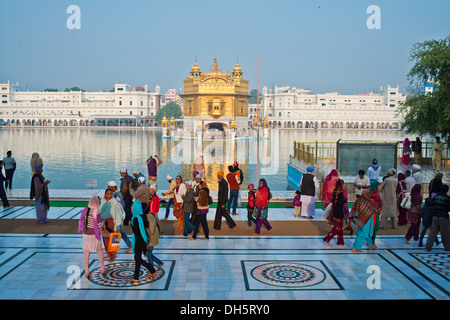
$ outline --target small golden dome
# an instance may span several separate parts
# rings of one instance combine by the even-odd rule
[[[192,68],[191,69],[191,73],[200,73],[200,71],[201,71],[199,66],[198,65],[196,61],[195,62]]]
[[[236,64],[233,69],[233,73],[242,73],[242,69],[239,64],[238,61],[238,59],[236,63]]]

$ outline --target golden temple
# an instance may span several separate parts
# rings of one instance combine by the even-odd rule
[[[190,73],[184,81],[184,89],[182,94],[180,95],[183,99],[183,107],[184,129],[208,129],[214,122],[214,128],[226,130],[234,127],[247,128],[248,114],[248,100],[251,95],[248,93],[249,84],[248,80],[244,80],[242,69],[237,61],[231,73],[226,72],[218,67],[217,59],[215,57],[213,67],[206,72],[202,72],[196,61],[192,67]]]

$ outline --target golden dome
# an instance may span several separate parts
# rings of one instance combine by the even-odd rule
[[[215,57],[214,59],[214,67],[210,69],[206,72],[205,71],[205,75],[210,76],[227,76],[227,73],[218,67],[217,59]]]
[[[200,73],[201,70],[197,63],[196,59],[195,58],[195,62],[192,68],[191,69],[191,73]]]
[[[242,69],[239,64],[238,61],[238,59],[236,63],[236,64],[233,69],[233,73],[242,73]]]

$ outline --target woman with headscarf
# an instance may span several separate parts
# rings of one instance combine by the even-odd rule
[[[405,138],[403,142],[402,140],[403,147],[402,156],[402,162],[404,165],[408,165],[411,153],[411,148],[410,146],[411,144],[408,138]]]
[[[382,200],[380,196],[378,190],[380,185],[381,184],[377,181],[370,183],[369,189],[370,193],[370,198],[374,200],[376,205],[381,209],[382,207]],[[375,226],[372,238],[373,243],[372,248],[372,249],[376,249],[377,247],[375,243],[377,233],[378,233],[380,227],[380,223],[381,211],[377,211],[375,217],[374,215],[374,220]]]
[[[347,203],[343,190],[344,180],[340,179],[336,182],[336,186],[331,196],[331,201],[332,207],[330,216],[332,220],[333,227],[327,236],[322,239],[329,245],[330,240],[335,236],[338,238],[337,245],[345,245],[343,238],[343,231],[344,221],[346,217],[344,206],[345,203]]]
[[[323,187],[321,203],[323,207],[323,209],[326,209],[328,205],[329,205],[331,200],[331,196],[336,186],[336,182],[340,179],[339,172],[335,169],[333,169],[326,177],[324,180]]]
[[[402,201],[406,195],[407,189],[407,185],[405,181],[406,177],[404,173],[400,172],[398,174],[398,184],[396,189],[397,201],[397,206],[399,214],[398,219],[398,225],[405,225],[407,224],[407,220],[406,216],[407,212],[407,209],[400,206],[400,205]]]
[[[360,253],[362,247],[366,242],[370,250],[375,249],[374,239],[376,232],[376,225],[381,209],[380,205],[371,197],[371,193],[375,190],[367,190],[363,190],[362,196],[357,199],[352,207],[350,215],[353,222],[357,227],[356,234],[356,238],[354,243],[352,252],[356,253]]]
[[[35,168],[38,164],[39,165],[43,166],[43,162],[42,159],[37,152],[34,152],[32,155],[30,162],[31,170],[31,175],[33,176],[36,172]]]
[[[183,201],[183,197],[185,194],[187,189],[185,183],[183,182],[182,178],[179,174],[176,178],[176,185],[173,191],[174,195],[174,206],[173,213],[176,218],[177,218],[179,229],[182,230],[184,229],[184,220]]]
[[[267,228],[267,233],[271,232],[272,228],[268,221],[268,207],[269,197],[270,191],[268,187],[265,179],[260,179],[258,188],[256,194],[256,198],[255,209],[254,213],[256,221],[255,231],[254,235],[259,235],[261,227],[263,225]]]
[[[384,229],[387,222],[387,218],[390,218],[393,230],[397,228],[397,219],[399,213],[397,207],[397,199],[396,190],[398,182],[395,176],[396,172],[394,168],[389,169],[387,177],[383,181],[379,187],[379,188],[382,193],[382,204],[381,223],[380,228]]]
[[[150,278],[152,282],[155,279],[157,271],[146,261],[142,258],[142,254],[146,254],[148,249],[147,245],[149,238],[146,232],[146,222],[148,226],[148,221],[144,218],[143,213],[142,204],[140,201],[134,200],[132,206],[132,213],[131,224],[133,232],[132,239],[132,247],[134,255],[135,263],[135,269],[133,278],[128,281],[131,282],[139,282],[139,277],[140,269],[141,265],[148,269],[149,273],[148,275],[144,276]]]
[[[131,253],[131,243],[127,235],[124,231],[122,226],[125,214],[125,213],[121,205],[118,201],[113,195],[114,193],[112,189],[109,188],[105,190],[104,197],[101,201],[100,209],[101,215],[105,219],[111,219],[112,217],[113,224],[109,223],[112,220],[108,220],[110,230],[112,224],[113,226],[114,232],[121,232],[121,239],[124,240],[128,247],[128,249],[123,253]],[[108,252],[107,247],[108,243],[104,242],[107,251],[108,257],[115,256],[112,252]],[[109,242],[109,237],[105,237],[102,241],[108,240]],[[104,231],[105,235],[107,234],[107,231]]]
[[[414,153],[414,160],[415,164],[421,165],[422,155],[422,142],[420,138],[421,137],[416,137],[416,140],[411,142],[411,148]]]
[[[104,274],[106,271],[104,264],[102,249],[101,238],[101,233],[100,231],[102,222],[99,208],[100,204],[100,200],[97,196],[93,196],[89,201],[88,207],[83,210],[80,217],[78,227],[78,232],[83,234],[83,242],[84,260],[85,274],[86,278],[89,277],[89,260],[90,252],[96,252],[97,254],[102,274]]]
[[[36,202],[36,218],[38,224],[44,224],[48,222],[47,217],[48,211],[50,207],[49,193],[48,189],[48,185],[51,181],[47,179],[46,180],[42,174],[43,170],[43,165],[36,165],[34,168],[35,172],[32,178],[30,189],[30,199],[35,198]]]
[[[410,226],[404,238],[406,244],[409,244],[409,240],[414,237],[414,241],[419,241],[420,214],[422,209],[421,185],[416,183],[411,190],[411,208],[407,212],[407,219],[410,224]]]
[[[116,257],[116,251],[109,251],[109,244],[110,238],[112,233],[116,232],[116,225],[111,210],[107,210],[108,206],[101,206],[104,207],[100,209],[101,216],[103,224],[101,229],[103,242],[105,249],[106,253],[106,257],[104,258],[107,258],[111,261],[115,259]],[[105,194],[105,198],[107,196],[112,196],[108,190],[106,190]]]
[[[315,214],[315,198],[316,190],[320,187],[316,177],[312,173],[315,168],[308,167],[306,173],[302,175],[299,186],[299,190],[301,191],[301,218],[307,218],[312,219]]]
[[[441,172],[438,172],[432,180],[430,181],[429,186],[429,195],[430,197],[434,197],[436,194],[440,192],[440,189],[443,183],[442,181],[443,175]]]

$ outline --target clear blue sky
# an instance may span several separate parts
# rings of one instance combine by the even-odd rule
[[[261,55],[261,86],[294,86],[320,93],[336,91],[347,94],[378,90],[381,85],[400,85],[400,90],[405,93],[407,84],[406,76],[411,66],[407,59],[413,43],[433,39],[441,39],[450,34],[450,0],[417,1],[413,0],[378,1],[352,0],[267,1],[263,0],[217,1],[213,0],[153,1],[138,0],[124,1],[109,0],[81,1],[54,0],[50,1],[2,0],[0,4],[0,82],[19,82],[19,89],[39,90],[77,86],[92,91],[111,89],[115,83],[128,83],[132,86],[148,84],[152,91],[158,83],[163,93],[170,88],[180,89],[196,57],[203,71],[211,67],[216,55],[220,68],[231,72],[237,57],[251,88],[256,88],[258,54]],[[81,8],[81,30],[69,30],[66,25],[69,15],[65,10],[73,3]],[[381,12],[381,30],[369,30],[365,24],[370,15],[366,11],[369,5],[379,5]]]

